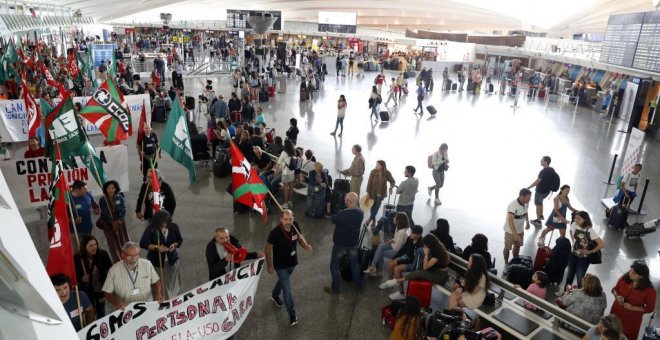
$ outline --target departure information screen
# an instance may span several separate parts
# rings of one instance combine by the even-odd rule
[[[227,9],[227,29],[252,29],[248,21],[248,16],[260,16],[273,17],[277,18],[273,25],[272,30],[282,30],[282,16],[281,11],[261,11],[241,10],[237,10]]]
[[[660,12],[646,12],[644,18],[634,58],[633,65],[634,68],[646,70],[654,72],[660,72]]]
[[[610,16],[601,50],[600,61],[605,63],[627,67],[632,67],[645,13],[633,13],[620,15]]]

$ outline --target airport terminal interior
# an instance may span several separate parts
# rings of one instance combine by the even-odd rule
[[[589,214],[595,233],[603,240],[602,263],[589,265],[587,273],[598,277],[608,304],[593,326],[618,302],[610,291],[636,260],[645,263],[654,290],[660,287],[660,232],[654,232],[660,212],[660,119],[654,116],[660,89],[660,33],[660,23],[655,0],[592,0],[579,3],[561,1],[548,11],[524,1],[493,2],[474,0],[325,2],[307,1],[213,1],[115,2],[58,0],[28,3],[4,2],[2,46],[39,43],[52,46],[65,55],[85,39],[90,52],[95,44],[115,44],[143,84],[153,82],[154,57],[168,61],[162,82],[165,97],[171,86],[176,86],[187,118],[206,136],[211,104],[202,102],[207,84],[227,102],[233,90],[234,73],[247,65],[259,71],[267,98],[251,97],[253,107],[262,109],[266,126],[283,139],[294,117],[299,131],[296,146],[311,151],[334,181],[345,177],[337,171],[351,167],[353,145],[360,145],[366,168],[360,194],[364,196],[370,172],[382,159],[398,185],[405,179],[406,166],[415,166],[418,185],[411,219],[427,234],[435,229],[437,219],[447,219],[455,245],[465,250],[476,233],[484,234],[495,263],[491,281],[500,310],[465,311],[467,317],[481,319],[477,331],[490,326],[505,339],[580,339],[587,329],[567,330],[553,310],[534,312],[516,303],[519,289],[496,284],[506,280],[504,227],[510,214],[506,208],[538,178],[543,156],[548,156],[563,185],[570,185],[570,205]],[[298,263],[289,279],[298,323],[293,327],[286,308],[279,308],[270,300],[278,275],[262,271],[252,307],[233,339],[388,339],[392,331],[383,320],[382,307],[390,305],[396,288],[379,289],[388,276],[364,274],[362,289],[342,279],[338,294],[323,290],[332,284],[330,269],[334,227],[330,216],[308,217],[306,176],[292,196],[290,209],[312,251],[297,248]],[[177,199],[172,221],[179,226],[183,240],[178,250],[181,275],[181,294],[209,281],[205,250],[217,227],[225,227],[250,252],[264,253],[270,231],[280,223],[280,208],[268,198],[267,221],[257,211],[237,212],[227,190],[233,175],[216,177],[214,159],[195,162],[196,183],[189,184],[189,170],[163,151],[157,168]],[[126,224],[130,241],[139,241],[147,225],[135,212],[143,179],[136,133],[121,142],[127,146]],[[618,210],[611,198],[618,192],[616,180],[637,162],[642,165],[635,199],[629,208],[627,227],[615,228],[605,213]],[[50,248],[46,207],[19,203],[20,213],[41,261],[46,264]],[[28,147],[26,132],[16,140],[9,128],[2,127],[2,147],[12,155],[1,161],[5,179]],[[438,199],[426,189],[435,183],[427,159],[445,143],[450,161]],[[535,259],[545,221],[524,231],[520,253]],[[433,286],[428,312],[443,311],[449,302],[450,284]],[[153,101],[148,120],[159,139],[165,133],[167,122],[159,121]],[[346,107],[342,133],[334,134],[339,96],[345,97]],[[393,80],[400,77],[408,92],[387,103]],[[372,114],[370,95],[382,73],[381,102]],[[549,284],[544,299],[554,307],[561,284]],[[545,220],[552,215],[554,192],[542,201]],[[97,131],[88,135],[92,145],[100,148],[106,138]],[[18,205],[23,187],[15,182],[7,184]],[[386,196],[376,218],[382,218],[388,202],[396,204],[397,194]],[[103,231],[92,228],[101,249],[109,249]],[[29,26],[32,21],[8,23],[13,18],[41,18],[42,27]],[[419,85],[426,88],[421,115],[417,109]],[[645,312],[638,335],[641,340],[651,314]],[[67,24],[45,23],[48,16],[67,18]],[[647,227],[639,236],[625,236],[641,223]],[[528,220],[536,219],[533,187]],[[555,245],[559,230],[545,236],[546,244]],[[281,190],[273,190],[279,204],[286,204]],[[220,40],[232,49],[226,56],[218,44]],[[135,133],[141,110],[132,113]],[[431,80],[418,78],[432,68]],[[660,300],[645,309],[658,310]],[[91,191],[97,202],[103,192]],[[450,283],[457,271],[450,265]],[[302,95],[301,82],[310,84]],[[106,303],[108,315],[116,309]],[[171,77],[179,69],[180,79]]]

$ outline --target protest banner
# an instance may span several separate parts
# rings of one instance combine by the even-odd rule
[[[16,142],[27,141],[28,137],[28,115],[26,106],[23,100],[0,100],[0,136],[4,142]],[[131,118],[133,122],[133,126],[138,126],[143,104],[146,105],[146,111],[150,117],[151,108],[150,99],[147,93],[142,95],[129,95],[124,97],[131,113]],[[100,134],[101,132],[95,125],[83,119],[83,127],[88,135]],[[84,107],[90,97],[73,97],[73,103],[79,103]]]
[[[45,158],[33,158],[29,159],[14,159],[0,162],[0,167],[5,175],[18,208],[35,207],[47,205],[49,200],[48,194],[52,165],[51,159]],[[116,180],[124,192],[129,190],[127,147],[126,144],[106,147],[100,147],[96,149],[108,179]],[[76,180],[86,181],[89,191],[96,196],[102,195],[102,190],[94,179],[95,174],[92,169],[88,169],[79,157],[75,157],[76,167],[65,166],[64,174],[69,185]]]
[[[145,340],[153,339],[226,339],[232,336],[242,325],[253,307],[260,276],[265,260],[262,258],[254,262],[233,270],[217,279],[203,284],[160,305],[156,302],[145,302],[133,303],[90,324],[78,332],[80,340],[125,339]]]

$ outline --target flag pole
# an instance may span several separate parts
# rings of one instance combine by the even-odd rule
[[[160,242],[160,231],[157,231],[157,243],[158,249],[157,249],[159,261],[159,265],[161,280],[161,284],[163,292],[165,292],[168,299],[170,298],[166,288],[166,281],[163,272],[163,262],[160,250],[161,243]]]
[[[78,309],[79,318],[81,327],[81,329],[84,328],[85,325],[84,324],[82,315],[84,311],[84,309],[82,309],[78,287],[78,285],[74,286],[74,287]]]
[[[72,217],[72,223],[75,237],[78,248],[79,250],[80,248],[80,241],[78,233],[77,228],[76,218],[78,217],[77,212],[77,210],[74,214],[72,207],[71,208],[71,203],[73,203],[73,196],[70,190],[70,189],[66,192],[68,192],[70,202],[67,206],[70,217]]]
[[[292,226],[298,235],[300,235],[301,238],[304,243],[307,244],[307,242],[305,238],[298,228],[292,222]],[[269,189],[268,192],[270,196],[276,204],[280,210],[281,211],[283,212],[284,210],[272,193]]]

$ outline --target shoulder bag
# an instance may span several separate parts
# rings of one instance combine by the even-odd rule
[[[594,253],[590,253],[587,258],[590,264],[601,264],[602,262],[602,254],[601,250],[598,250],[598,251]],[[590,238],[587,248],[590,250],[595,249],[597,245],[597,243]]]

